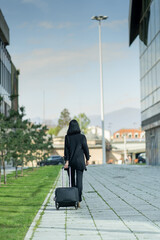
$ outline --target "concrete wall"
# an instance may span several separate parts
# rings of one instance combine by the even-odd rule
[[[102,148],[89,148],[89,150],[91,157],[89,163],[90,164],[102,164]],[[62,148],[54,148],[54,149],[51,155],[57,155],[64,156],[64,149]]]
[[[110,153],[108,155],[107,161],[108,163],[112,163],[117,164],[119,160],[123,160],[122,153],[122,151],[117,152],[119,151],[110,151]]]
[[[92,164],[102,164],[102,148],[89,148],[90,153],[91,157],[89,163]]]
[[[24,166],[31,167],[36,167],[37,165],[37,163],[34,159],[32,164],[32,161],[26,162],[28,163]]]
[[[156,127],[158,128],[154,128],[146,131],[146,150],[147,164],[152,165],[160,165],[160,127]]]

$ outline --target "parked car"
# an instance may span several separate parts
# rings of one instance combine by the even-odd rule
[[[146,163],[146,154],[144,153],[140,153],[138,156],[138,163]]]
[[[39,163],[40,166],[51,165],[58,165],[62,164],[63,166],[64,162],[64,158],[58,155],[53,155],[51,156],[45,160],[40,162]]]

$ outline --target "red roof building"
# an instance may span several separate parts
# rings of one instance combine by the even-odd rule
[[[137,139],[141,140],[139,139],[145,139],[145,132],[139,129],[121,129],[117,131],[113,134],[113,139],[116,140],[121,140],[125,137],[123,136],[126,136],[126,140],[128,139],[137,140],[135,139],[139,140]]]

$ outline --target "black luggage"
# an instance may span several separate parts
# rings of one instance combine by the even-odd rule
[[[69,187],[63,187],[63,182],[64,168],[62,168],[62,187],[56,188],[55,192],[55,196],[54,201],[55,199],[55,205],[57,210],[61,207],[75,206],[76,210],[78,207],[78,203],[79,199],[78,188],[74,187],[71,187],[71,168],[69,168]]]

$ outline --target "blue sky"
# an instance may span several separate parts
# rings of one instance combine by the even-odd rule
[[[90,20],[93,15],[105,15],[109,16],[108,20],[102,22],[102,37],[103,69],[104,95],[105,113],[128,107],[140,108],[139,56],[137,39],[131,47],[128,46],[128,24],[129,0],[80,0],[82,1],[71,0],[1,0],[1,9],[10,29],[10,46],[7,47],[13,61],[18,69],[20,69],[19,89],[20,97],[20,105],[25,106],[27,117],[32,118],[38,117],[43,118],[43,107],[45,98],[45,119],[54,119],[59,117],[60,113],[64,108],[68,108],[72,117],[78,113],[85,112],[87,116],[100,114],[100,88],[99,65],[98,32],[98,22]]]

